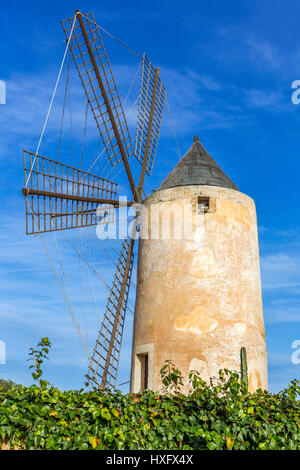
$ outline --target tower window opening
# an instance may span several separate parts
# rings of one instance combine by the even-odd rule
[[[138,357],[140,364],[140,377],[141,391],[146,389],[148,388],[148,384],[149,368],[148,354],[139,354]]]
[[[209,211],[210,207],[210,202],[209,197],[198,197],[197,206],[197,214],[205,213]]]

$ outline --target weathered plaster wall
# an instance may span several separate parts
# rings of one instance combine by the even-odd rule
[[[192,231],[181,239],[157,239],[139,240],[138,276],[133,348],[131,391],[139,391],[138,369],[134,354],[151,349],[151,365],[149,369],[151,388],[157,390],[161,389],[160,369],[166,359],[172,359],[186,377],[191,369],[198,370],[204,379],[217,376],[220,367],[240,371],[240,347],[245,346],[247,350],[250,388],[251,392],[260,387],[267,388],[267,364],[262,302],[256,215],[255,204],[251,198],[235,190],[209,186],[185,186],[158,191],[145,200],[145,207],[157,212],[158,207],[161,215],[152,226],[145,215],[141,229],[150,236],[168,217],[174,202],[182,209],[173,212],[173,224],[180,225],[183,215],[191,222]],[[197,216],[197,202],[199,196],[210,197],[210,211]]]

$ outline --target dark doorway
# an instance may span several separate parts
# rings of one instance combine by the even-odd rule
[[[140,362],[141,368],[140,367],[141,375],[141,390],[144,390],[148,388],[148,372],[149,374],[148,367],[148,354],[141,354],[137,356]]]

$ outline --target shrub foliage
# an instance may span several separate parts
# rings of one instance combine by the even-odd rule
[[[1,379],[0,377],[0,390],[4,390],[5,391],[17,385],[11,380]]]
[[[220,371],[220,377],[216,384],[206,384],[195,371],[190,374],[191,393],[187,396],[180,393],[182,378],[180,373],[169,360],[162,369],[163,390],[160,394],[147,390],[137,394],[122,395],[120,391],[61,391],[45,382],[29,387],[18,386],[7,389],[0,388],[0,444],[12,447],[32,449],[172,449],[180,450],[195,449],[300,449],[300,420],[299,383],[296,379],[284,390],[276,395],[260,390],[250,395],[241,384],[239,375],[226,370]]]

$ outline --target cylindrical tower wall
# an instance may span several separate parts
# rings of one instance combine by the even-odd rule
[[[258,388],[267,388],[267,364],[262,302],[256,214],[254,201],[246,195],[236,190],[212,186],[195,185],[177,187],[158,191],[145,200],[140,232],[136,308],[135,315],[131,383],[131,390],[135,392],[146,386],[155,390],[161,389],[160,369],[166,359],[171,359],[182,372],[186,379],[191,370],[197,370],[206,381],[211,377],[217,377],[219,369],[224,368],[240,371],[240,348],[246,346],[248,361],[249,389],[253,391]]]

